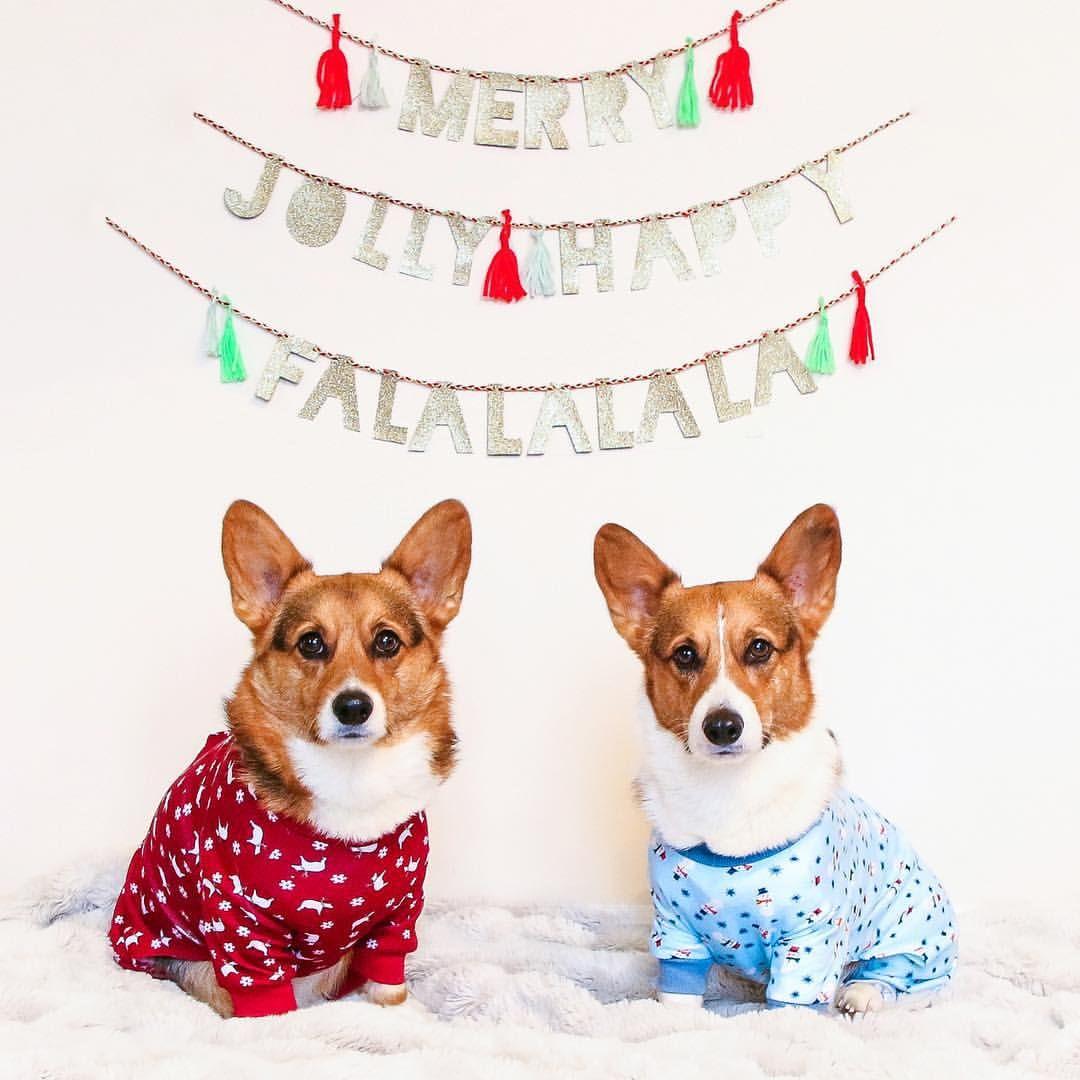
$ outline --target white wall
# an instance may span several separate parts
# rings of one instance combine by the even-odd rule
[[[822,708],[843,741],[852,785],[906,826],[962,900],[1032,866],[1048,893],[1078,873],[1061,846],[1076,809],[1075,346],[1070,325],[1076,249],[1074,90],[1066,66],[1078,25],[1063,3],[1019,16],[1011,6],[794,1],[745,30],[761,103],[743,117],[706,116],[700,132],[656,132],[635,89],[628,110],[632,144],[586,149],[575,95],[569,153],[500,151],[397,133],[395,110],[374,117],[315,114],[311,71],[325,38],[269,3],[113,3],[16,6],[5,18],[5,381],[5,710],[0,799],[8,833],[3,882],[95,850],[134,846],[163,788],[212,730],[246,653],[246,634],[232,616],[217,550],[220,513],[239,495],[264,504],[323,571],[372,568],[426,505],[455,494],[474,514],[476,555],[462,615],[448,637],[464,760],[435,808],[432,893],[507,899],[621,899],[642,896],[644,826],[628,791],[636,753],[637,665],[611,628],[591,575],[591,536],[606,519],[635,528],[693,582],[747,575],[794,513],[820,499],[838,507],[847,544],[838,607],[821,642],[816,670]],[[106,211],[270,321],[378,363],[461,379],[558,379],[662,366],[788,320],[956,210],[961,223],[870,289],[880,361],[865,372],[845,367],[809,399],[781,386],[771,407],[723,428],[713,421],[702,372],[684,378],[704,434],[686,442],[666,425],[651,448],[574,457],[560,435],[542,460],[456,457],[443,438],[424,456],[341,430],[332,408],[313,425],[296,418],[306,389],[283,386],[270,406],[253,401],[251,384],[224,388],[197,349],[204,304],[103,226]],[[448,283],[452,252],[437,221],[428,244],[440,281],[427,284],[350,261],[367,206],[354,199],[339,238],[325,250],[302,250],[283,229],[287,176],[264,218],[241,223],[221,209],[221,189],[253,185],[259,160],[189,119],[195,108],[326,174],[449,207],[558,219],[683,206],[772,175],[911,106],[917,116],[845,159],[858,217],[840,229],[819,192],[800,181],[777,259],[761,258],[742,219],[723,276],[676,286],[660,267],[650,291],[628,292],[634,235],[620,237],[617,291],[500,308]],[[446,61],[522,70],[580,70],[647,53],[713,26],[728,12],[691,0],[677,21],[652,2],[550,3],[537,13],[490,0],[457,7],[417,2],[376,5],[375,28],[388,44]],[[754,379],[752,353],[729,363],[733,391],[743,397]],[[250,366],[260,367],[271,339],[241,327]],[[507,426],[527,429],[536,403],[512,402]],[[405,69],[383,65],[392,98],[399,102]],[[471,400],[467,417],[481,445],[483,400]],[[399,415],[416,418],[422,396],[403,391]],[[364,418],[373,410],[374,382],[360,381]],[[838,345],[850,326],[848,307],[834,313]],[[642,395],[626,391],[618,407],[632,418]],[[703,83],[716,55],[708,48],[697,59]],[[404,215],[386,226],[389,239],[403,235]]]

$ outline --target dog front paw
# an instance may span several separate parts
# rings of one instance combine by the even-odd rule
[[[382,1006],[397,1006],[405,1003],[408,997],[408,992],[405,984],[385,984],[368,980],[362,989],[361,994],[373,1003]]]
[[[880,986],[873,982],[864,982],[854,981],[841,987],[836,996],[834,1004],[837,1010],[850,1017],[877,1011],[884,1007],[885,997]]]

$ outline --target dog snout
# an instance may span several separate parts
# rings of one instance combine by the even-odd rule
[[[358,690],[347,690],[337,694],[332,703],[332,711],[339,722],[344,725],[357,727],[365,723],[372,714],[374,706],[372,698],[365,692]]]
[[[744,723],[742,717],[736,712],[728,708],[721,708],[709,712],[705,717],[703,723],[703,733],[708,742],[718,747],[731,747],[738,741],[744,731]]]

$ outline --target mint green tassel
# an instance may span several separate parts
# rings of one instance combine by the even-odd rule
[[[228,296],[222,296],[221,300],[226,312],[218,348],[218,355],[220,359],[220,378],[223,383],[243,382],[246,378],[246,372],[235,330],[232,306]]]
[[[817,374],[833,374],[835,370],[835,362],[834,353],[829,331],[829,323],[823,298],[819,298],[819,318],[816,332],[809,346],[806,357],[805,365],[808,371]]]
[[[688,47],[685,54],[685,68],[677,103],[677,113],[676,117],[678,128],[693,128],[698,126],[700,122],[700,114],[699,101],[695,78],[694,61],[694,50],[691,44],[692,39],[688,37],[686,40]]]

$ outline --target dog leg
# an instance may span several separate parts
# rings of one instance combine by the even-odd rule
[[[234,1014],[232,1001],[227,991],[223,989],[217,981],[212,964],[208,961],[187,961],[163,959],[156,962],[158,973],[171,980],[192,997],[208,1005],[222,1018],[231,1018]]]
[[[407,999],[408,994],[407,987],[403,984],[385,984],[368,980],[363,987],[360,993],[373,1003],[382,1006],[395,1006],[403,1004]]]
[[[850,1017],[877,1011],[883,1008],[886,1002],[886,995],[882,984],[870,981],[853,981],[842,986],[836,995],[834,1003],[837,1010]]]

